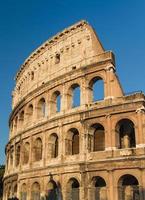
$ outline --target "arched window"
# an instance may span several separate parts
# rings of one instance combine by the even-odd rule
[[[31,122],[33,115],[33,106],[34,105],[30,104],[27,109],[27,121],[30,122]]]
[[[51,113],[53,114],[59,112],[60,112],[61,108],[61,96],[59,91],[57,91],[53,93],[51,100]]]
[[[40,200],[40,184],[38,182],[34,182],[36,183],[33,183],[31,191],[31,199],[34,200]]]
[[[34,71],[31,71],[31,81],[35,80],[34,79]]]
[[[100,124],[95,124],[91,127],[94,129],[93,138],[93,151],[104,151],[105,149],[105,132],[104,127]]]
[[[15,160],[16,158],[15,162],[15,164],[17,167],[20,163],[20,154],[21,150],[20,149],[20,145],[17,145],[16,148],[16,152],[15,157],[16,155]]]
[[[58,52],[55,56],[55,64],[58,64],[60,61],[60,54]]]
[[[116,126],[116,132],[118,140],[117,142],[118,144],[116,145],[120,148],[132,148],[136,146],[135,135],[135,130],[134,125],[132,121],[128,119],[123,119],[119,121]]]
[[[21,187],[20,198],[20,200],[27,200],[27,187],[25,183],[23,183]]]
[[[79,189],[80,186],[78,181],[76,180],[78,179],[73,178],[69,180],[68,185],[67,200],[71,200],[69,199],[74,200],[80,200]]]
[[[13,127],[14,129],[13,125],[14,125],[12,120],[11,122],[10,127],[11,135],[13,132]]]
[[[72,155],[79,154],[79,133],[77,129],[73,128],[69,130],[67,136],[66,141],[65,139],[66,147],[65,145],[66,149],[66,154],[68,155]]]
[[[48,157],[50,158],[54,158],[58,157],[58,138],[57,134],[53,133],[54,134],[51,134],[48,140]]]
[[[37,138],[34,143],[34,161],[40,161],[42,158],[42,151],[43,145],[42,147],[42,142],[41,138]]]
[[[80,86],[77,84],[73,84],[70,88],[68,92],[68,96],[67,94],[68,100],[68,108],[74,108],[80,106]]]
[[[139,200],[140,198],[139,189],[139,185],[138,181],[134,176],[127,174],[128,175],[124,175],[119,179],[118,186],[119,192],[118,190],[119,198],[121,200]]]
[[[10,155],[9,149],[6,153],[7,157],[6,158],[6,166],[5,171],[8,171],[9,167],[9,163]]]
[[[13,153],[14,155],[14,151],[13,147],[11,147],[10,152],[10,166],[13,166],[13,160],[14,162],[13,156],[14,158]]]
[[[58,186],[57,185],[53,180],[49,182],[47,188],[47,200],[62,200],[62,196],[60,187]]]
[[[46,103],[44,98],[41,98],[38,103],[38,118],[42,118],[46,116]]]
[[[89,86],[90,92],[89,97],[91,102],[93,102],[104,99],[104,82],[102,78],[98,77],[95,77],[90,81]]]
[[[56,100],[57,110],[55,111],[60,112],[61,108],[61,98],[60,94],[58,94]]]
[[[94,190],[95,189],[92,196],[93,196],[93,199],[91,200],[97,200],[95,199],[100,200],[105,200],[109,199],[107,197],[107,189],[105,180],[101,177],[99,176],[95,177],[93,179]]]
[[[23,129],[24,121],[24,111],[21,111],[20,115],[19,116],[19,126],[20,130]]]
[[[72,139],[72,155],[77,154],[79,154],[79,135],[78,131],[74,131]]]
[[[29,161],[30,145],[29,142],[26,142],[23,147],[23,164],[27,164]]]

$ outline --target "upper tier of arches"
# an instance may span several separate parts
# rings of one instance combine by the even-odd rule
[[[96,34],[91,26],[85,21],[81,21],[66,29],[49,40],[47,41],[30,55],[28,59],[24,62],[16,76],[16,86],[13,92],[13,107],[25,96],[32,91],[42,85],[51,80],[67,73],[73,70],[80,68],[84,65],[84,58],[88,60],[89,65],[89,59],[97,55],[98,61],[106,59],[107,55],[102,46]]]
[[[38,90],[33,92],[28,97],[23,99],[13,111],[10,118],[10,124],[11,132],[15,132],[15,133],[19,130],[23,130],[24,125],[29,125],[33,122],[39,122],[40,119],[48,117],[50,118],[58,113],[62,113],[67,112],[71,109],[76,108],[82,109],[93,102],[98,102],[98,101],[110,98],[119,97],[123,96],[123,92],[115,73],[114,67],[111,63],[109,64],[104,64],[99,66],[100,70],[97,69],[96,66],[88,67],[86,71],[82,71],[78,75],[76,71],[64,78],[61,78],[61,82],[52,82],[48,85],[46,84]]]
[[[63,104],[65,104],[65,106],[67,110],[75,108],[79,108],[82,104],[83,99],[87,96],[83,96],[83,89],[79,82],[78,84],[77,82],[70,85],[69,85],[67,89],[65,95],[62,89],[57,89],[52,92],[48,97],[48,98],[44,95],[42,95],[36,99],[35,104],[34,102],[30,102],[16,114],[15,115],[11,121],[11,127],[10,125],[12,135],[16,134],[16,132],[21,131],[23,131],[25,125],[29,125],[33,123],[34,119],[34,115],[35,117],[35,121],[38,121],[49,116],[52,116],[56,114],[61,112],[64,108]],[[104,100],[104,82],[102,78],[97,76],[97,77],[91,79],[89,82],[87,87],[88,93],[89,102],[92,103],[100,100]],[[100,82],[101,80],[101,84],[100,86]]]

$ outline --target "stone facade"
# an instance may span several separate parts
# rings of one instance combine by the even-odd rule
[[[6,169],[4,179],[4,193],[3,200],[7,200],[9,197],[16,196],[22,200],[56,199],[71,200],[145,200],[145,98],[144,94],[140,92],[127,95],[124,94],[118,78],[116,74],[115,59],[114,54],[110,51],[105,51],[92,27],[85,21],[80,21],[47,41],[29,56],[20,69],[16,76],[16,85],[13,92],[12,112],[10,117],[9,124],[10,128],[9,141],[6,147]],[[100,87],[99,83],[103,84],[102,91],[104,96],[100,101],[99,96],[100,91],[95,88]]]

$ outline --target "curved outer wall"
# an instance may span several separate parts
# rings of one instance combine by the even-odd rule
[[[79,185],[79,199],[84,200],[91,200],[95,199],[94,189],[98,185],[93,183],[98,180],[97,177],[101,177],[105,182],[105,191],[101,192],[99,198],[113,200],[123,199],[123,197],[119,197],[119,180],[125,175],[129,174],[135,177],[138,181],[140,199],[145,199],[144,189],[145,185],[145,162],[144,158],[145,148],[145,107],[144,109],[145,101],[144,94],[137,93],[126,96],[124,95],[116,73],[114,56],[112,52],[104,50],[96,34],[90,25],[86,21],[81,21],[53,37],[32,53],[22,66],[16,76],[16,84],[13,93],[12,111],[9,122],[10,128],[9,141],[6,147],[6,153],[7,159],[4,180],[4,193],[3,200],[7,200],[8,197],[16,196],[20,199],[27,200],[33,199],[33,185],[39,184],[39,192],[40,196],[46,196],[50,188],[49,183],[55,183],[57,187],[61,190],[61,197],[65,200],[69,200],[71,195],[71,181],[77,180]],[[124,141],[124,146],[120,147],[119,132],[118,124],[127,120],[131,121],[136,137],[130,140],[124,136],[120,136]],[[98,80],[102,80],[104,85],[104,96],[102,100],[93,100],[93,86]],[[73,92],[76,87],[80,87],[80,106],[73,106]],[[100,139],[101,147],[95,147],[94,134],[99,128],[105,132]],[[57,99],[59,95],[60,109],[57,108],[58,104]],[[101,141],[104,136],[104,143]],[[132,146],[128,145],[132,142]]]

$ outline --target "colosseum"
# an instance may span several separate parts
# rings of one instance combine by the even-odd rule
[[[9,135],[9,141],[6,146],[6,169],[4,177],[4,193],[3,200],[10,199],[15,196],[21,200],[145,200],[145,95],[141,92],[131,93],[125,95],[118,78],[116,74],[115,57],[112,51],[105,51],[94,30],[86,21],[80,21],[54,36],[43,44],[30,55],[25,61],[16,75],[16,85],[13,91],[12,110],[9,121],[10,132]]]

